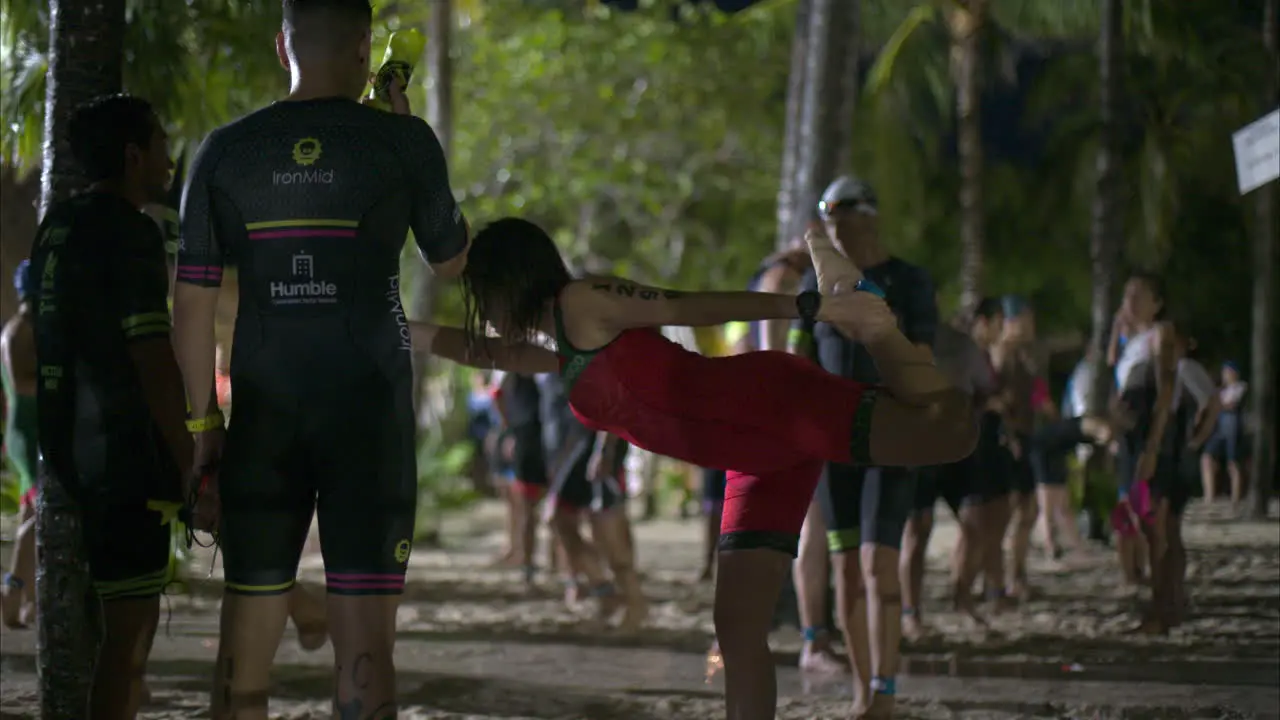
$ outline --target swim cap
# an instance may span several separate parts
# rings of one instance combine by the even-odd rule
[[[1006,318],[1014,318],[1032,309],[1029,303],[1024,297],[1017,295],[1005,295],[1001,300],[1003,311]]]
[[[29,282],[30,263],[29,259],[24,259],[19,264],[15,272],[13,280],[14,287],[20,303],[26,300],[30,289]]]

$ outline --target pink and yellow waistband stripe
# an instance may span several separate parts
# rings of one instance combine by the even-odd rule
[[[402,592],[405,585],[405,577],[403,573],[344,573],[326,572],[326,584],[328,592],[340,594],[389,594]]]
[[[176,270],[176,276],[178,280],[201,281],[208,281],[221,282],[223,275],[223,267],[214,265],[210,266],[186,265],[179,265]]]
[[[294,219],[251,223],[245,224],[250,240],[268,240],[273,239],[329,237],[336,238],[356,238],[359,221],[336,219]]]

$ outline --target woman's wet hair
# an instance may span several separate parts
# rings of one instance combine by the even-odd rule
[[[461,281],[465,306],[465,330],[473,349],[486,338],[486,323],[502,328],[507,340],[524,341],[532,338],[542,325],[547,305],[573,279],[552,238],[536,224],[520,218],[507,217],[489,224],[475,235]],[[503,317],[494,317],[500,311]]]

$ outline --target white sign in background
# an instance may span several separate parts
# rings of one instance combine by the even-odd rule
[[[1235,132],[1232,138],[1235,155],[1240,192],[1243,195],[1280,177],[1280,108]]]

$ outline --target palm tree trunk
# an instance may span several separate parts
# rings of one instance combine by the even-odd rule
[[[852,112],[853,101],[846,103],[843,95],[850,85],[843,76],[847,66],[847,53],[856,53],[856,4],[850,0],[811,0],[809,11],[803,99],[800,114],[800,153],[795,175],[794,233],[799,234],[813,215],[822,190],[835,177],[840,165],[840,152],[847,130],[842,132],[842,109]]]
[[[1089,405],[1089,414],[1099,414],[1107,405],[1112,384],[1112,375],[1106,368],[1105,350],[1113,314],[1113,299],[1122,234],[1122,219],[1119,213],[1122,192],[1118,151],[1118,106],[1122,90],[1123,22],[1123,0],[1103,0],[1099,44],[1099,141],[1096,160],[1097,182],[1093,202],[1090,250],[1092,287],[1090,351],[1094,369]]]
[[[450,157],[453,111],[451,45],[453,18],[453,0],[431,0],[426,51],[427,95],[427,119],[440,141],[446,158]],[[418,276],[412,287],[410,306],[414,318],[422,321],[431,317],[437,288],[434,278],[425,262],[418,259]],[[414,398],[417,419],[420,425],[424,416],[421,405],[424,401],[425,384],[428,371],[428,360],[425,354],[414,353]]]
[[[1278,258],[1276,236],[1280,231],[1277,225],[1277,197],[1280,180],[1274,180],[1257,190],[1257,224],[1255,237],[1252,357],[1252,425],[1254,432],[1250,512],[1257,518],[1265,518],[1272,484],[1276,476],[1276,447],[1277,439],[1274,352],[1277,345],[1275,336],[1276,304],[1275,278]],[[1277,16],[1277,0],[1266,0],[1264,12],[1263,33],[1271,64],[1271,81],[1262,105],[1264,113],[1280,105],[1280,33]]]
[[[852,174],[856,141],[854,127],[857,106],[860,99],[860,79],[861,27],[862,0],[847,0],[846,26],[837,41],[846,45],[841,54],[842,60],[839,77],[841,102],[837,118],[837,126],[839,135],[838,152],[835,173],[840,174]]]
[[[37,539],[38,665],[42,718],[85,718],[99,634],[100,607],[89,579],[78,507],[57,479],[44,476],[37,506]],[[125,25],[125,0],[52,0],[50,7],[49,70],[47,80],[40,215],[84,185],[84,181],[71,155],[66,131],[75,107],[99,95],[121,92]]]
[[[952,39],[951,62],[956,92],[958,152],[961,176],[960,202],[961,220],[961,310],[966,313],[976,307],[982,295],[984,229],[982,124],[981,119],[982,39],[987,20],[987,0],[963,0],[952,9],[948,17]]]
[[[776,247],[781,250],[798,232],[796,190],[796,173],[799,161],[801,138],[800,131],[803,101],[806,81],[805,68],[807,52],[808,20],[810,0],[800,0],[797,4],[797,12],[793,34],[787,88],[782,165],[776,209],[777,228]]]

